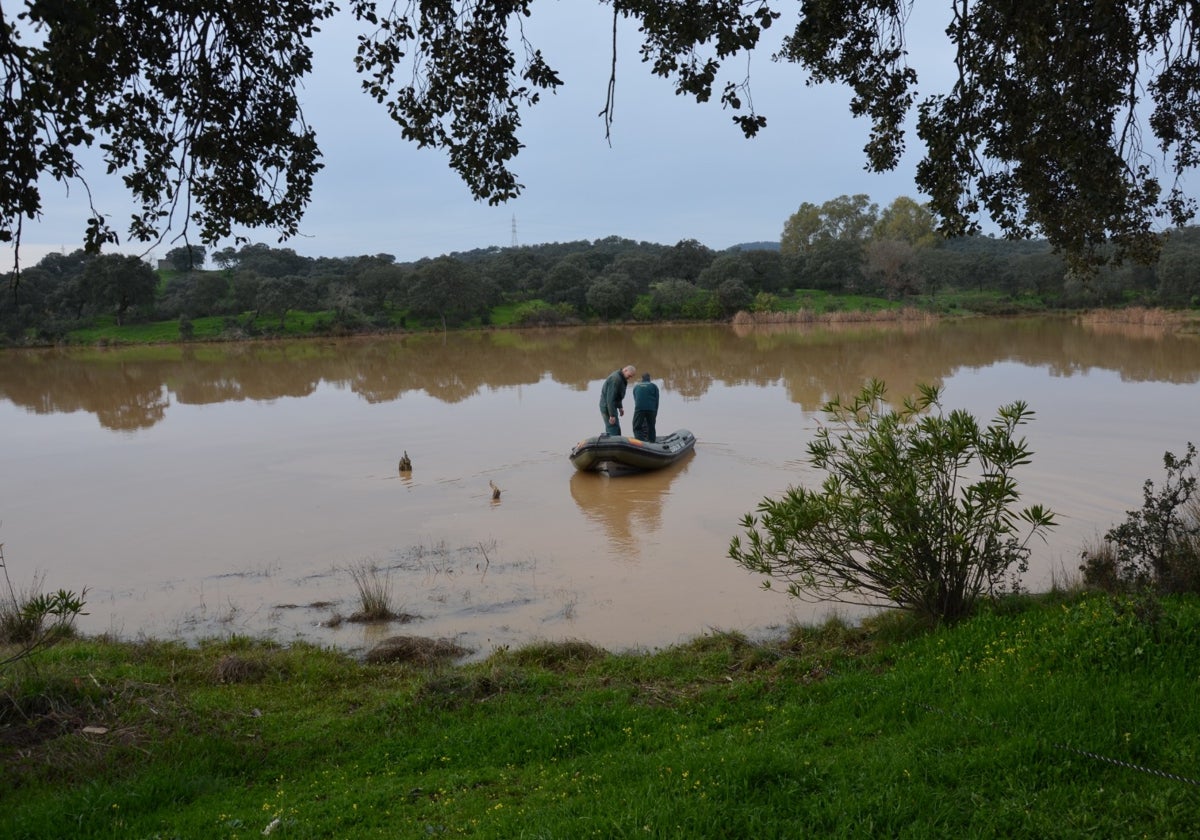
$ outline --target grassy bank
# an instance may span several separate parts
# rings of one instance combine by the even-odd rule
[[[795,630],[777,643],[752,643],[736,634],[715,633],[661,653],[611,655],[584,644],[535,645],[467,665],[363,664],[331,651],[232,640],[190,648],[164,643],[118,644],[83,639],[48,650],[30,667],[4,671],[3,791],[0,795],[6,837],[347,837],[644,838],[1195,836],[1200,829],[1200,704],[1196,703],[1200,600],[1171,600],[1152,626],[1135,609],[1095,596],[1011,602],[952,629],[921,633],[896,619]]]

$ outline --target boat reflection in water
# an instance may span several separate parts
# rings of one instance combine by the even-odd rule
[[[694,449],[689,448],[674,464],[656,470],[608,474],[603,472],[578,470],[571,475],[570,484],[572,498],[588,520],[602,528],[611,550],[625,560],[638,559],[647,536],[660,529],[664,504],[669,496],[672,483],[686,473],[695,455]]]

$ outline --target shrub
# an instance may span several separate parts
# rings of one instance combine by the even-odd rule
[[[819,491],[791,486],[780,501],[768,498],[742,520],[747,542],[734,537],[728,554],[745,568],[787,582],[790,595],[869,605],[887,603],[934,620],[954,621],[970,614],[978,597],[994,594],[1006,587],[1005,574],[1026,570],[1029,539],[1054,526],[1053,513],[1038,504],[1015,511],[1019,496],[1012,472],[1029,461],[1031,451],[1013,432],[1034,413],[1021,401],[1000,408],[994,421],[984,429],[965,411],[942,412],[940,388],[922,385],[918,399],[906,399],[900,412],[884,410],[885,384],[872,379],[852,402],[835,398],[823,407],[833,426],[822,427],[808,447],[810,463],[828,473]],[[1018,521],[1029,527],[1023,538],[1018,537]]]
[[[0,566],[8,592],[8,598],[0,597],[0,667],[8,665],[27,657],[40,647],[51,644],[71,634],[75,619],[84,613],[86,590],[78,594],[61,589],[50,595],[40,591],[41,578],[37,578],[28,592],[18,593],[12,583],[0,543]]]
[[[1168,594],[1186,592],[1200,592],[1200,506],[1195,495],[1197,479],[1192,467],[1196,452],[1194,444],[1188,442],[1186,454],[1181,458],[1167,451],[1163,457],[1166,479],[1157,493],[1153,481],[1147,479],[1143,486],[1143,506],[1141,510],[1129,511],[1125,522],[1110,529],[1099,546],[1085,547],[1081,553],[1082,563],[1080,567],[1086,584],[1114,593],[1143,593]]]
[[[777,296],[769,292],[761,291],[755,295],[752,304],[752,311],[757,312],[772,312],[777,310],[779,306],[779,300]]]
[[[579,318],[575,309],[571,304],[563,302],[550,304],[540,300],[521,303],[516,309],[513,316],[513,323],[518,326],[526,327],[539,326],[553,326],[575,324],[579,323]]]

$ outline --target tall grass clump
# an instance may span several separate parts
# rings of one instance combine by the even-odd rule
[[[347,571],[356,587],[360,609],[351,615],[348,620],[362,622],[389,621],[399,616],[393,609],[390,576],[375,563],[371,561],[362,561],[357,564],[347,567]]]

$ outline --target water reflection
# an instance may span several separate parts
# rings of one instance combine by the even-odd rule
[[[1053,569],[1075,569],[1080,545],[1140,504],[1142,481],[1158,474],[1164,450],[1179,452],[1200,424],[1200,340],[1160,330],[1122,329],[1058,318],[912,324],[737,329],[727,326],[587,328],[208,346],[0,352],[0,539],[22,570],[45,569],[48,589],[90,587],[86,632],[199,636],[236,630],[350,645],[371,644],[370,634],[318,625],[327,612],[354,613],[355,587],[341,570],[366,560],[393,570],[397,605],[423,616],[418,626],[387,629],[464,640],[477,650],[565,632],[611,647],[670,643],[710,627],[750,631],[793,615],[794,601],[760,591],[758,578],[733,565],[726,552],[742,516],[789,486],[820,481],[805,455],[829,396],[855,393],[868,377],[886,380],[893,398],[911,393],[917,382],[946,385],[946,402],[987,420],[1003,402],[1025,399],[1037,416],[1025,430],[1036,457],[1020,477],[1023,502],[1047,504],[1063,523],[1032,557],[1029,585],[1045,586]],[[651,372],[663,391],[658,428],[690,428],[700,441],[695,456],[661,471],[617,478],[577,473],[567,458],[572,443],[599,432],[595,405],[602,377],[627,361]],[[396,472],[405,451],[417,472]],[[285,605],[330,603],[319,612]]]
[[[686,472],[695,454],[694,450],[675,463],[656,471],[611,476],[598,472],[575,472],[570,479],[570,490],[572,498],[588,520],[601,526],[607,539],[618,556],[632,560],[640,560],[640,547],[646,537],[660,530],[664,503],[673,481]]]
[[[884,379],[894,394],[910,393],[918,382],[939,383],[957,369],[984,367],[1008,360],[1048,368],[1053,375],[1073,375],[1093,369],[1116,370],[1127,381],[1197,382],[1200,374],[1195,337],[1143,326],[1132,328],[1048,318],[1007,321],[956,321],[938,325],[890,324],[736,328],[723,326],[602,328],[484,332],[399,338],[151,348],[11,351],[0,352],[0,397],[34,413],[87,411],[105,428],[124,431],[144,429],[161,422],[173,401],[185,405],[309,396],[323,383],[350,390],[369,403],[387,403],[418,392],[453,405],[486,390],[531,385],[546,377],[580,392],[602,372],[630,359],[659,377],[667,389],[686,399],[699,399],[714,385],[784,385],[792,401],[812,412],[832,395],[855,392],[868,377]]]

